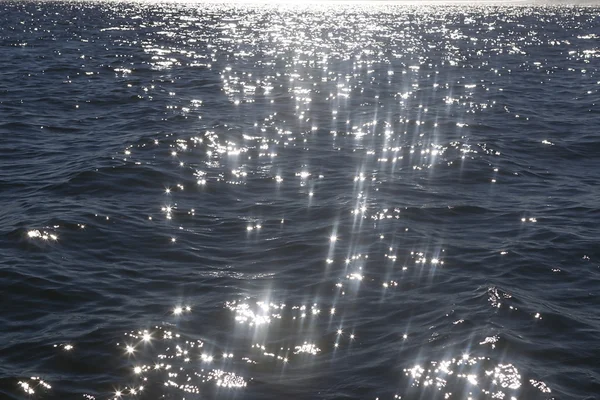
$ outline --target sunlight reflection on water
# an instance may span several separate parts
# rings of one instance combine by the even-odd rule
[[[171,274],[187,284],[215,278],[208,290],[224,290],[206,306],[191,294],[178,303],[166,297],[158,303],[172,302],[162,324],[125,333],[117,348],[129,371],[111,394],[85,394],[86,399],[124,399],[175,393],[187,398],[230,396],[232,391],[251,392],[253,384],[293,385],[309,391],[312,381],[354,379],[348,392],[367,386],[374,398],[380,388],[391,398],[440,398],[519,399],[525,386],[546,399],[553,390],[536,375],[535,367],[508,353],[505,341],[512,339],[494,319],[498,314],[530,325],[547,321],[543,304],[505,290],[463,267],[455,248],[474,253],[481,249],[458,236],[469,223],[497,224],[494,218],[510,215],[509,233],[544,227],[543,213],[526,209],[484,214],[485,203],[470,204],[456,193],[469,190],[492,198],[520,174],[502,141],[488,141],[482,132],[503,130],[507,122],[526,124],[537,112],[507,105],[505,90],[519,72],[548,83],[563,59],[529,56],[539,47],[568,49],[564,55],[573,65],[573,77],[588,74],[583,66],[600,57],[591,34],[577,37],[584,43],[572,48],[568,38],[553,37],[539,29],[548,19],[566,29],[586,14],[573,9],[565,20],[552,15],[554,9],[478,7],[415,7],[380,4],[293,6],[153,4],[152,11],[147,5],[100,3],[107,9],[133,17],[107,22],[98,34],[120,47],[142,48],[144,62],[132,62],[125,50],[106,65],[114,84],[138,101],[162,109],[160,128],[129,139],[111,161],[147,175],[132,185],[152,187],[154,208],[142,208],[137,215],[92,214],[105,233],[134,238],[149,231],[158,240],[139,247],[174,264]],[[26,243],[65,246],[91,229],[79,223],[73,229],[39,224],[25,230]],[[494,278],[493,255],[510,256],[512,242],[492,234],[493,254],[482,257]],[[19,390],[29,396],[52,391],[51,385],[37,377],[17,381]],[[535,146],[536,153],[553,150],[555,139],[536,140],[521,146]],[[55,345],[56,351],[78,354],[83,346],[75,341]],[[191,260],[190,275],[176,264],[187,256]],[[370,387],[362,380],[389,372]],[[228,268],[204,271],[222,261]],[[150,280],[140,269],[134,279]],[[462,224],[454,225],[454,217],[461,212]],[[461,292],[456,280],[469,281]],[[515,57],[512,64],[501,62],[505,56]],[[213,317],[221,306],[228,314]],[[464,275],[450,276],[449,267]],[[328,381],[319,388],[336,386]]]

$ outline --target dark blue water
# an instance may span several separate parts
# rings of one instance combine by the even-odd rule
[[[344,4],[295,6],[89,2],[9,2],[0,2],[0,399],[523,399],[598,399],[600,391],[600,8],[591,7],[494,7]]]

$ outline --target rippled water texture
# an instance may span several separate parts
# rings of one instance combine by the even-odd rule
[[[0,208],[0,398],[5,399],[489,399],[597,399],[600,392],[599,227],[600,219],[600,9],[592,7],[493,7],[342,4],[296,6],[87,2],[0,2]]]

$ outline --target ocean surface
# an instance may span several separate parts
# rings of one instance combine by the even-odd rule
[[[0,16],[0,398],[9,400],[208,399],[471,399],[475,400],[600,399],[600,7],[560,6],[427,5],[379,3],[280,5],[196,3],[1,1]]]

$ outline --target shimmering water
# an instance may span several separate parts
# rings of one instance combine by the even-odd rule
[[[362,3],[299,6],[85,2],[1,2],[0,7],[0,167],[1,209],[0,398],[5,399],[522,399],[597,399],[600,392],[600,248],[600,72],[600,8],[591,7],[424,6]]]

